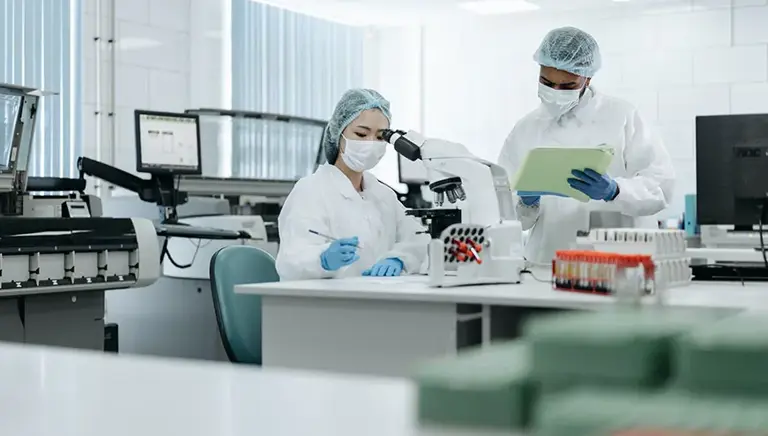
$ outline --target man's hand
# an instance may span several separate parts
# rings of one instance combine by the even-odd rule
[[[548,195],[564,197],[566,196],[560,194],[548,192],[521,191],[518,191],[517,194],[523,204],[527,206],[537,206],[540,202],[541,196]]]
[[[585,169],[584,171],[578,170],[573,170],[572,175],[576,178],[569,178],[568,182],[571,187],[585,194],[592,200],[613,201],[619,192],[618,184],[610,176],[602,175],[591,169]]]

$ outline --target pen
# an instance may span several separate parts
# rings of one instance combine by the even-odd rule
[[[319,236],[331,242],[336,241],[339,239],[316,231],[311,229],[309,229],[309,233]],[[362,249],[362,246],[358,244],[356,248]]]

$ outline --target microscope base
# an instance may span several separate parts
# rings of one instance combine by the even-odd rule
[[[485,285],[516,284],[521,283],[521,278],[516,279],[488,278],[479,277],[469,278],[463,278],[456,276],[447,275],[437,282],[433,283],[430,281],[430,287],[449,288],[466,286]]]

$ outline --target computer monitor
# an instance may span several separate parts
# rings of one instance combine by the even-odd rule
[[[198,175],[202,174],[199,116],[195,114],[186,114],[135,110],[136,151],[137,159],[137,171],[157,175]]]
[[[753,226],[761,222],[767,225],[764,209],[768,206],[768,114],[744,115],[702,116],[696,117],[696,160],[697,218],[700,225],[735,225],[737,230],[751,230]]]
[[[426,167],[423,162],[419,160],[415,161],[412,161],[398,154],[398,162],[399,182],[408,185],[424,185],[429,183],[429,180]]]

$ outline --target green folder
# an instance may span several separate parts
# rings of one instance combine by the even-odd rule
[[[602,145],[595,147],[537,147],[528,152],[513,180],[511,188],[515,191],[542,192],[574,198],[582,202],[589,202],[589,197],[583,193],[570,187],[566,179],[573,177],[572,170],[576,169],[580,170],[591,169],[601,174],[605,174],[614,156],[614,149],[606,145]]]

